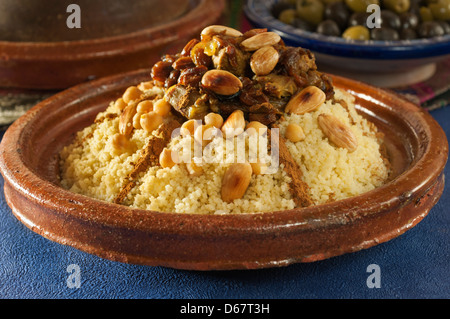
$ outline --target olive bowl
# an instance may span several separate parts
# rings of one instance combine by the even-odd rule
[[[287,45],[303,47],[311,50],[315,56],[320,70],[365,82],[379,87],[388,88],[410,85],[425,81],[435,74],[439,62],[450,58],[450,35],[426,39],[387,41],[365,41],[347,40],[341,37],[326,36],[315,32],[310,32],[285,24],[273,16],[271,9],[279,0],[247,0],[244,9],[246,15],[253,26],[259,28],[266,28],[279,34]]]
[[[397,237],[412,228],[424,218],[440,198],[444,187],[443,171],[448,157],[448,143],[444,131],[429,114],[417,106],[392,93],[347,78],[332,76],[335,86],[355,96],[357,111],[374,123],[385,136],[385,145],[392,169],[390,181],[376,189],[352,198],[315,206],[275,212],[220,215],[182,214],[143,210],[97,200],[65,190],[60,185],[58,155],[63,147],[71,142],[77,132],[92,123],[97,113],[102,111],[128,87],[149,79],[148,70],[138,70],[128,73],[109,77],[79,85],[52,96],[35,106],[13,123],[5,133],[0,145],[0,171],[4,178],[5,198],[13,213],[26,227],[48,239],[106,259],[127,263],[197,270],[251,269],[286,266],[293,263],[312,262],[369,248]]]

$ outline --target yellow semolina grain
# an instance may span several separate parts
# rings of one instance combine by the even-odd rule
[[[375,127],[356,112],[353,97],[336,89],[336,100],[345,100],[345,105],[335,102],[327,101],[313,112],[302,115],[286,114],[279,123],[281,137],[289,123],[298,124],[304,131],[305,139],[294,143],[287,140],[285,144],[302,171],[304,180],[310,188],[310,195],[316,205],[350,197],[366,192],[382,185],[387,179],[389,170],[380,150],[380,143]],[[219,136],[214,138],[203,153],[201,160],[202,174],[195,176],[190,175],[184,162],[169,168],[151,167],[139,175],[136,185],[128,194],[123,204],[131,207],[154,211],[193,214],[229,214],[270,212],[296,208],[289,189],[290,178],[281,166],[268,174],[252,175],[250,184],[244,196],[229,203],[221,200],[221,182],[226,169],[237,157],[230,153],[223,138]],[[152,134],[137,128],[130,139],[131,149],[119,155],[112,145],[113,136],[119,132],[119,117],[105,117],[106,114],[116,114],[120,111],[113,103],[106,111],[98,114],[97,119],[104,118],[79,132],[73,143],[64,148],[61,153],[61,185],[70,191],[109,202],[113,202],[149,140]],[[317,116],[323,113],[332,114],[348,125],[356,136],[358,143],[356,151],[350,153],[344,148],[337,147],[328,140],[317,124]],[[191,135],[173,137],[168,147],[172,149],[177,148],[191,151],[194,144]],[[256,147],[256,143],[249,143],[247,139],[244,146],[247,152]],[[181,159],[192,160],[192,152]]]

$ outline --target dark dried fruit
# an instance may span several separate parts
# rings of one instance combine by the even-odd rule
[[[173,68],[177,70],[188,69],[186,68],[191,68],[195,67],[195,65],[190,56],[186,56],[188,57],[181,57],[175,61],[172,65]]]
[[[212,58],[204,52],[204,43],[200,42],[192,48],[191,53],[191,57],[193,61],[196,66],[204,66],[208,68],[212,63]]]
[[[151,76],[153,80],[164,83],[166,80],[170,75],[171,71],[173,70],[172,65],[173,62],[171,62],[161,60],[161,61],[157,62],[152,68],[151,72]]]
[[[189,56],[191,55],[191,51],[194,46],[198,43],[201,42],[197,39],[192,39],[186,44],[181,53],[181,56],[184,57]]]
[[[175,85],[178,81],[178,78],[180,74],[180,71],[178,70],[172,70],[167,78],[166,78],[164,86],[167,88],[173,86],[171,85]]]
[[[185,86],[198,86],[203,76],[208,70],[205,66],[201,66],[197,67],[189,68],[182,70],[178,79],[178,83]]]

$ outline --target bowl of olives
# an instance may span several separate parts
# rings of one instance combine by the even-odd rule
[[[382,87],[391,87],[407,85],[426,80],[434,74],[439,61],[450,58],[450,0],[247,0],[244,10],[251,23],[256,27],[269,29],[280,34],[286,44],[310,49],[315,55],[320,68],[328,72],[354,78]]]

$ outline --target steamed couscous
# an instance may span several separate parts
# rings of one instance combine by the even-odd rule
[[[153,67],[151,80],[129,88],[122,97],[111,103],[104,112],[99,113],[94,123],[77,134],[73,142],[60,152],[61,185],[70,191],[109,202],[147,210],[180,213],[223,214],[271,212],[315,205],[351,197],[379,187],[388,179],[390,165],[382,152],[382,138],[375,126],[356,112],[353,98],[350,94],[333,88],[330,81],[315,69],[310,53],[286,47],[279,38],[266,30],[256,29],[243,34],[236,30],[221,26],[210,26],[202,32],[201,39],[189,42],[179,55],[166,56]]]

